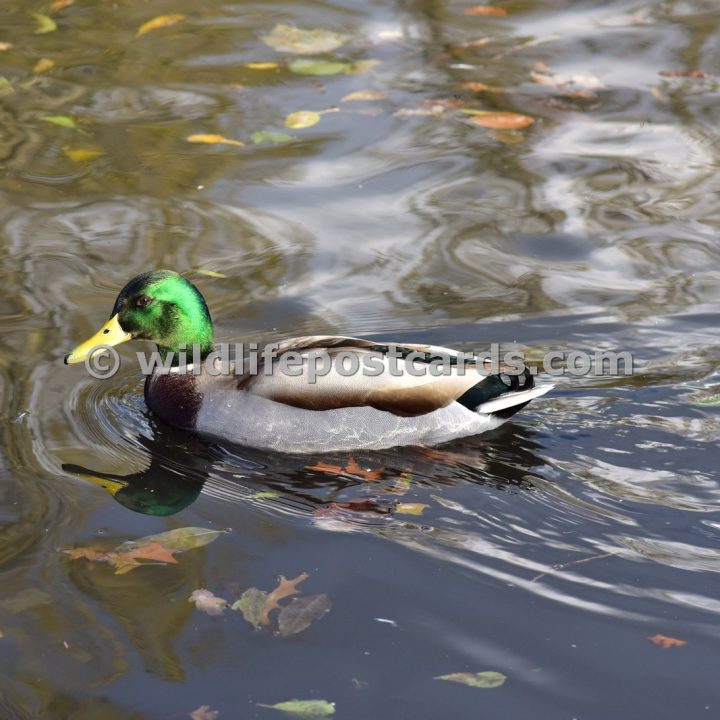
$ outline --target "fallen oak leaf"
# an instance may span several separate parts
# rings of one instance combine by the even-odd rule
[[[672,647],[680,647],[688,643],[686,641],[657,633],[656,635],[647,637],[650,641],[666,650]]]
[[[260,618],[260,624],[266,625],[270,624],[269,613],[280,606],[279,601],[287,597],[300,593],[300,590],[296,587],[310,576],[304,572],[292,580],[288,580],[282,575],[278,576],[279,583],[278,587],[270,593],[267,597],[266,603]]]
[[[138,29],[136,36],[140,36],[156,30],[172,26],[186,19],[186,16],[181,14],[170,14],[158,16],[142,24]]]
[[[321,462],[319,462],[315,465],[305,466],[305,470],[309,470],[323,472],[333,474],[340,475],[344,474],[345,470],[344,466],[332,465]]]
[[[212,616],[218,616],[222,615],[224,610],[228,608],[229,604],[225,599],[216,596],[210,591],[206,589],[198,589],[193,591],[187,601],[195,603],[197,609],[202,611]]]
[[[363,469],[356,461],[353,457],[350,457],[345,467],[345,470],[348,474],[360,476],[366,481],[373,481],[381,477],[384,467],[373,471]]]

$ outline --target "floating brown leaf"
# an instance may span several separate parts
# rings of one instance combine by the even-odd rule
[[[147,33],[174,25],[186,19],[184,14],[169,14],[167,15],[158,16],[146,22],[140,26],[137,32],[137,36],[141,36]]]
[[[348,460],[346,466],[332,465],[321,462],[310,466],[306,466],[305,469],[339,475],[350,475],[362,477],[366,481],[373,481],[378,479],[382,474],[385,468],[381,468],[374,470],[366,470],[362,468],[352,456]]]
[[[53,0],[48,8],[52,11],[58,11],[63,9],[73,4],[74,4],[75,0]]]
[[[658,73],[664,77],[679,77],[701,79],[708,79],[711,75],[705,71],[697,70],[665,70]]]
[[[655,644],[660,646],[664,649],[668,649],[672,647],[680,647],[688,643],[686,641],[661,634],[657,634],[653,636],[649,636],[649,640]]]
[[[465,90],[476,92],[482,92],[490,89],[490,86],[486,85],[485,83],[472,81],[468,81],[459,84],[459,88]]]
[[[267,600],[260,619],[260,623],[264,625],[270,624],[269,613],[274,609],[280,607],[279,602],[282,599],[300,593],[300,590],[296,587],[310,576],[304,572],[292,580],[288,580],[282,575],[278,576],[279,583],[278,587],[267,596]]]
[[[222,144],[243,147],[246,145],[241,141],[227,138],[218,134],[193,134],[185,138],[186,142],[206,144]]]
[[[189,598],[189,601],[195,603],[197,609],[202,611],[212,616],[220,616],[229,605],[225,599],[215,596],[211,591],[204,589],[196,589]]]
[[[507,11],[503,8],[484,5],[477,5],[465,9],[463,14],[474,16],[507,16]]]
[[[331,609],[331,603],[327,595],[322,594],[299,598],[295,598],[288,604],[282,608],[278,617],[278,623],[279,631],[282,636],[287,636],[299,633],[309,627],[313,622],[326,614]]]
[[[13,46],[13,44],[9,42],[2,41],[1,43],[0,41],[0,52],[2,51],[6,51],[10,50]]]
[[[471,121],[483,127],[502,130],[514,130],[524,128],[535,123],[532,117],[517,113],[507,112],[475,112],[470,118]]]

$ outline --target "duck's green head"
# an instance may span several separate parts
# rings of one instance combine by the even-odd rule
[[[94,335],[65,357],[66,364],[83,362],[92,352],[93,348],[102,345],[114,346],[131,339],[142,339],[156,343],[161,353],[173,352],[177,354],[183,348],[191,358],[193,345],[199,345],[202,358],[212,352],[214,345],[212,321],[204,298],[195,286],[179,274],[168,269],[140,274],[128,282],[118,295],[109,321]]]

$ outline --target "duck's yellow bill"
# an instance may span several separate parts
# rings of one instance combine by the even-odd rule
[[[69,354],[64,359],[65,364],[72,364],[82,362],[95,353],[92,351],[101,346],[114,346],[132,339],[131,334],[124,331],[120,325],[116,314],[94,335],[90,339],[79,345]]]

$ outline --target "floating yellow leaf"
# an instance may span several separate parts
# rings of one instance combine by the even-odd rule
[[[5,41],[1,42],[0,43],[0,51],[5,51],[10,50],[13,46],[13,44],[9,42],[3,42]]]
[[[425,509],[430,506],[428,504],[420,503],[398,503],[396,507],[396,513],[402,514],[417,515],[421,515]]]
[[[284,122],[285,126],[291,129],[302,129],[312,127],[320,121],[321,117],[320,113],[312,111],[298,111],[290,114],[286,117]]]
[[[63,146],[63,152],[71,161],[78,163],[92,160],[104,154],[102,150],[89,148]]]
[[[44,34],[52,32],[57,29],[57,23],[50,17],[41,13],[34,12],[30,14],[35,19],[37,27],[36,26],[35,34]]]
[[[472,687],[482,688],[486,689],[499,687],[504,684],[507,678],[504,674],[496,671],[485,671],[476,673],[463,672],[437,676],[433,679],[439,679],[449,681],[462,683]]]
[[[68,116],[58,115],[49,115],[45,116],[40,116],[39,119],[59,126],[72,129],[76,129],[76,123],[74,119]]]
[[[195,134],[185,137],[185,140],[192,143],[213,144],[223,144],[243,147],[246,145],[241,141],[228,138],[218,134]]]
[[[464,9],[464,14],[475,16],[506,16],[507,12],[504,8],[482,5],[478,5]]]
[[[51,59],[47,58],[41,58],[35,65],[33,68],[33,72],[38,73],[42,73],[51,70],[55,66],[55,62]]]
[[[472,116],[471,121],[483,127],[502,130],[514,130],[521,129],[533,124],[534,120],[532,117],[517,113],[509,112],[503,112],[481,111],[467,108],[462,111]]]
[[[367,90],[363,91],[357,91],[350,93],[342,98],[342,102],[359,101],[370,101],[381,100],[387,97],[388,93],[386,91],[378,90]]]
[[[275,62],[254,62],[250,63],[246,63],[245,66],[246,68],[254,70],[264,70],[277,69],[279,66],[279,64]]]
[[[263,42],[277,51],[299,54],[319,54],[329,52],[339,47],[348,40],[350,36],[323,29],[304,30],[287,24],[277,24],[269,34],[262,37]]]
[[[260,703],[256,704],[260,707],[272,708],[292,715],[298,718],[320,718],[332,715],[335,711],[334,703],[323,700],[301,700],[295,699],[287,701],[276,703],[272,705]]]
[[[137,37],[153,31],[171,26],[185,20],[185,15],[179,14],[170,14],[156,17],[146,22],[140,26],[137,32]]]

